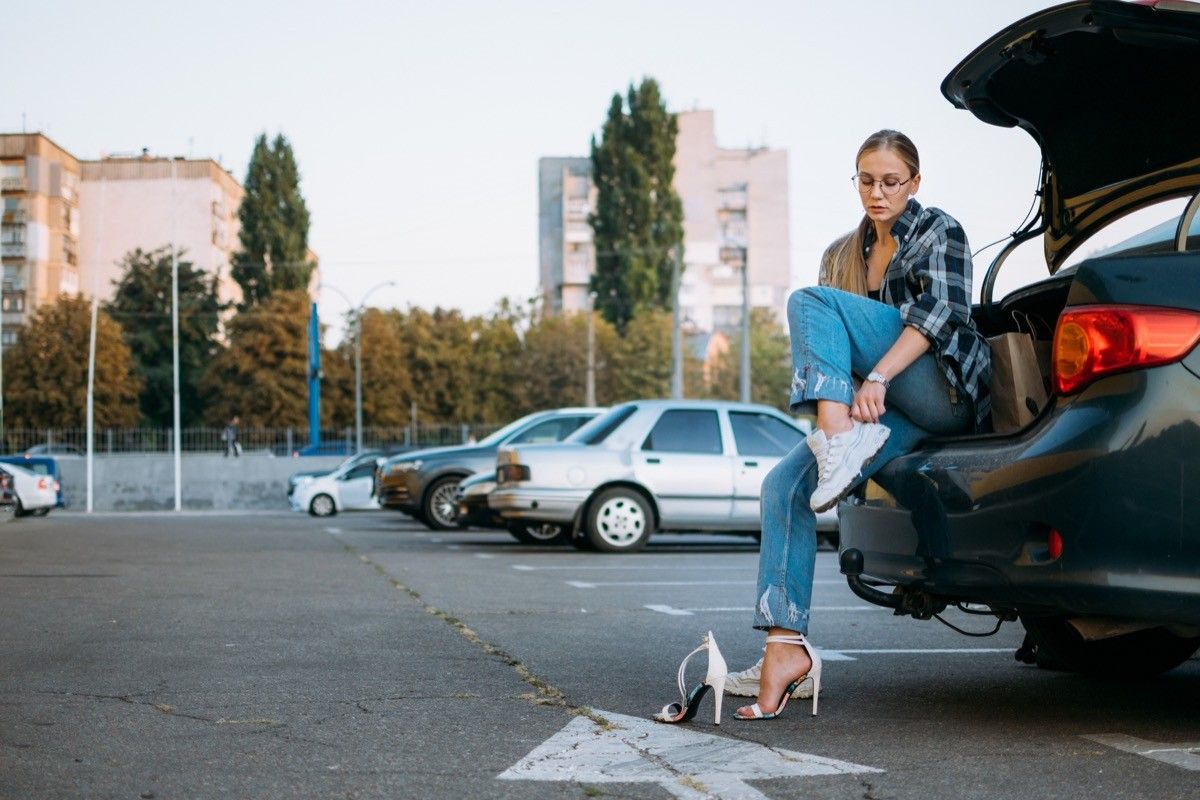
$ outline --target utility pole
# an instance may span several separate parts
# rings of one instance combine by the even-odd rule
[[[748,267],[748,249],[743,245],[740,249],[742,288],[742,330],[740,382],[740,401],[746,403],[751,402],[750,347],[750,313]]]
[[[355,446],[355,454],[361,453],[363,448],[362,435],[362,397],[361,364],[362,317],[363,309],[361,304],[356,310],[354,322],[355,330],[355,429],[356,433]]]
[[[682,399],[684,394],[684,377],[682,343],[681,316],[679,297],[681,274],[683,269],[682,256],[682,245],[677,245],[673,250],[671,291],[672,307],[672,357],[671,398],[676,399]]]
[[[171,228],[172,312],[173,374],[173,435],[174,487],[174,510],[178,512],[182,511],[181,498],[181,423],[180,400],[179,331],[178,253],[178,247],[176,239],[176,167],[177,156],[171,158]]]
[[[587,367],[585,397],[585,405],[591,407],[596,406],[595,380],[595,337],[594,304],[597,296],[596,292],[589,292],[588,299],[587,344]]]

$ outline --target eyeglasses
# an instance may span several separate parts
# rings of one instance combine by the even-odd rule
[[[889,176],[879,179],[865,173],[858,173],[850,178],[861,194],[869,194],[877,183],[881,185],[881,189],[884,195],[893,196],[898,193],[901,187],[910,182],[912,178],[902,181],[894,176]]]

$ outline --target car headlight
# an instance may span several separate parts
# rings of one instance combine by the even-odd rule
[[[390,466],[388,470],[389,474],[397,474],[401,472],[418,470],[423,463],[421,460],[412,460],[410,461],[406,461],[398,462]]]

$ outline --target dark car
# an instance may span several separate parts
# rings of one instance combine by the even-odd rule
[[[975,50],[943,81],[942,92],[952,103],[992,125],[1024,128],[1041,147],[1040,214],[990,263],[974,319],[987,336],[1016,331],[1016,320],[1040,320],[1054,333],[1050,396],[1031,423],[1011,433],[928,440],[914,453],[893,460],[840,506],[841,566],[853,590],[864,598],[926,620],[950,605],[1022,622],[1028,636],[1017,657],[1054,669],[1152,675],[1188,659],[1200,645],[1200,303],[1200,106],[1194,99],[1200,56],[1200,3],[1089,1],[1061,5],[1022,19]],[[1112,220],[1167,198],[1191,198],[1166,235],[1147,235],[1060,271],[1066,257]],[[992,301],[996,273],[1018,243],[1041,236],[1051,277]]]
[[[457,501],[458,483],[464,478],[480,471],[494,469],[497,450],[502,445],[520,442],[558,442],[605,410],[598,408],[563,408],[530,414],[505,426],[476,444],[414,451],[388,459],[380,466],[377,481],[380,505],[407,513],[434,530],[444,530],[458,526]]]

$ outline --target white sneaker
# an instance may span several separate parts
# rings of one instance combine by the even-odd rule
[[[864,469],[880,451],[890,434],[890,429],[880,423],[865,423],[854,421],[849,431],[827,438],[819,429],[808,437],[809,446],[816,457],[819,470],[818,484],[810,499],[810,506],[814,512],[820,513],[833,507],[847,494]]]
[[[732,695],[747,697],[758,697],[763,661],[761,657],[756,664],[742,671],[728,674],[725,683],[725,692]],[[805,677],[792,692],[792,698],[803,699],[812,697],[814,686],[812,674]]]

